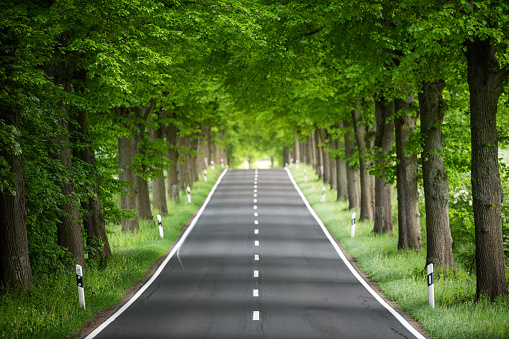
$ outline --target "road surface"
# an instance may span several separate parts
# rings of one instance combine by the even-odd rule
[[[212,194],[181,241],[153,277],[134,298],[86,338],[345,338],[423,338],[409,323],[396,319],[395,311],[382,305],[348,267],[318,221],[306,205],[287,171],[281,170],[230,170],[221,178]]]

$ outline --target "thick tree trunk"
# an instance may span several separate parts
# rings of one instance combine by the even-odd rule
[[[337,178],[338,180],[337,165],[336,159],[338,156],[337,154],[335,159],[331,158],[330,157],[329,162],[330,170],[329,168],[330,176],[330,183],[331,189],[336,189],[337,191]],[[337,144],[335,140],[334,141],[332,135],[329,135],[329,147],[331,150],[335,150],[337,153]]]
[[[391,149],[394,143],[394,122],[392,118],[395,112],[395,105],[394,101],[388,102],[381,100],[375,100],[376,132],[375,144],[376,152],[375,165],[379,166],[385,164],[384,158]],[[374,234],[385,233],[393,234],[392,196],[392,185],[383,177],[387,174],[382,172],[380,177],[376,177],[375,182],[375,193]]]
[[[319,174],[318,164],[317,149],[316,144],[315,131],[313,130],[308,138],[310,146],[309,150],[311,158],[310,161],[311,161],[310,165],[312,166],[315,171],[315,173]]]
[[[398,248],[406,251],[410,249],[420,250],[421,246],[421,235],[419,219],[418,202],[418,168],[417,155],[405,152],[404,147],[409,142],[410,138],[416,127],[417,115],[411,115],[410,108],[414,100],[413,95],[408,94],[406,100],[396,99],[396,111],[403,110],[395,120],[396,149],[398,162],[397,167],[397,184],[398,206],[398,225],[399,229],[398,242]]]
[[[180,201],[179,190],[179,184],[178,180],[179,176],[178,171],[178,152],[177,143],[178,129],[176,125],[172,121],[165,129],[166,139],[168,144],[168,148],[166,156],[170,164],[168,169],[167,176],[168,195],[171,201],[176,202],[176,203]]]
[[[145,173],[145,167],[143,164],[140,168],[135,169],[136,199],[136,206],[139,216],[142,220],[153,220],[153,216],[151,210],[150,195],[148,187],[148,181],[141,176]],[[134,148],[134,156],[145,153],[143,143],[147,142],[146,128],[145,124],[139,120],[146,121],[150,110],[150,108],[137,107],[134,109],[135,113],[135,128],[132,132],[135,141]]]
[[[368,143],[366,142],[367,136],[366,130],[363,122],[360,109],[356,109],[352,111],[352,118],[359,157],[359,163],[361,195],[360,199],[361,201],[360,220],[373,220],[373,199],[372,194],[371,175],[367,171],[368,165],[365,159],[365,153],[368,148]]]
[[[15,290],[21,288],[29,288],[33,285],[31,265],[30,265],[28,245],[26,225],[27,213],[26,209],[27,191],[24,167],[24,162],[22,153],[16,154],[13,150],[9,150],[3,145],[0,149],[0,158],[4,159],[10,168],[10,170],[14,177],[12,182],[14,193],[6,189],[0,192],[0,284],[8,288]],[[20,114],[19,110],[0,100],[0,119],[8,126],[13,126],[16,130],[20,131]],[[16,142],[21,143],[20,137],[16,137]],[[2,168],[2,172],[7,173],[8,169]]]
[[[151,182],[152,189],[153,203],[153,207],[161,213],[161,215],[166,216],[168,213],[168,209],[166,195],[166,189],[165,185],[163,169],[159,169],[159,174],[156,179]],[[152,128],[148,129],[149,137],[151,142],[158,140],[164,140],[164,135],[163,126],[159,126],[159,128]],[[159,110],[158,114],[160,117],[163,113]]]
[[[296,164],[300,163],[301,161],[301,155],[299,139],[295,139],[294,144],[295,160]]]
[[[120,199],[121,210],[122,209],[136,210],[136,192],[135,179],[135,174],[132,165],[134,161],[134,146],[133,142],[129,136],[125,136],[118,139],[119,163],[120,174],[119,175],[119,179],[125,182],[124,193]],[[139,214],[136,212],[133,216],[133,219],[121,218],[121,228],[123,232],[139,230]],[[115,109],[117,114],[127,118],[131,118],[131,109],[123,107]]]
[[[347,187],[349,206],[349,210],[356,209],[360,207],[360,198],[359,185],[357,175],[355,168],[351,166],[348,162],[350,158],[354,156],[355,150],[355,143],[353,139],[353,132],[350,128],[344,135],[344,141],[345,147]],[[344,122],[343,126],[347,128],[351,126],[351,122]]]
[[[324,129],[319,129],[321,137],[320,138],[323,145],[321,148],[323,160],[323,175],[324,183],[330,185],[331,183],[330,161],[329,154],[326,150],[326,146],[324,146],[328,143],[327,136],[327,131]]]
[[[419,99],[421,126],[421,133],[424,139],[422,157],[422,166],[426,216],[427,250],[426,265],[433,263],[437,272],[442,267],[455,268],[452,251],[452,239],[449,224],[448,204],[449,200],[449,184],[443,156],[443,142],[441,126],[444,118],[442,92],[445,87],[445,81],[438,80],[431,83],[427,82],[423,84],[422,90],[419,94]]]
[[[84,255],[82,228],[80,221],[79,204],[75,197],[75,189],[73,176],[72,157],[71,153],[68,129],[69,125],[69,115],[67,107],[62,104],[60,108],[61,117],[59,123],[60,133],[53,140],[56,151],[53,155],[62,165],[66,172],[64,175],[66,178],[60,181],[61,192],[66,201],[60,207],[62,213],[57,224],[57,231],[58,245],[68,251],[72,257],[76,259],[81,266],[86,267]]]
[[[322,136],[320,130],[321,129],[316,129],[315,132],[315,142],[317,157],[317,165],[316,170],[318,174],[318,179],[324,179],[324,165],[323,148],[322,144],[323,144]]]
[[[97,182],[97,178],[93,177],[94,186],[92,187],[95,196],[87,201],[82,201],[81,206],[88,214],[82,219],[87,236],[87,247],[95,249],[89,253],[89,258],[99,261],[102,261],[106,259],[111,255],[111,251],[105,227],[105,221],[99,195],[99,187]],[[96,162],[94,151],[88,146],[78,151],[78,156],[81,160],[95,168]],[[85,111],[80,111],[78,114],[79,133],[88,138],[89,134],[87,118],[87,115]]]
[[[347,172],[346,163],[345,159],[340,156],[336,157],[337,174],[338,178],[337,179],[337,201],[344,200],[348,200],[348,189]],[[338,138],[336,142],[338,150],[345,150],[344,143],[342,138]],[[338,128],[342,129],[342,121],[338,126]]]
[[[477,283],[477,298],[486,297],[492,299],[508,293],[505,272],[501,212],[501,203],[503,199],[498,159],[498,143],[496,119],[498,99],[503,91],[503,85],[508,73],[508,68],[501,69],[489,40],[482,40],[476,38],[465,43],[467,49],[465,53],[468,67],[468,82],[470,91],[471,145],[472,151],[471,172],[474,218],[475,222]]]

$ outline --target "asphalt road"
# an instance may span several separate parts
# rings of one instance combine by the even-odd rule
[[[230,170],[223,177],[202,213],[185,236],[184,240],[154,280],[130,303],[87,338],[342,338],[414,338],[419,335],[410,325],[402,323],[367,290],[352,273],[305,204],[285,170]]]

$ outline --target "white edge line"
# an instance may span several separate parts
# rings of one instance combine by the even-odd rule
[[[425,339],[425,337],[419,332],[405,319],[393,308],[377,293],[372,288],[359,274],[351,264],[346,257],[335,241],[332,236],[316,213],[311,206],[297,184],[288,168],[285,168],[289,177],[302,199],[305,204],[312,215],[316,220],[331,243],[345,264],[349,269],[352,273],[358,280],[375,299],[381,304],[404,326],[415,336],[420,339]]]
[[[162,263],[157,270],[152,276],[138,291],[138,292],[110,317],[86,337],[84,339],[92,339],[108,326],[112,322],[136,301],[141,295],[155,280],[178,249],[180,248],[190,232],[191,232],[204,210],[216,189],[219,184],[224,176],[227,172],[227,169],[225,169],[218,179],[213,187],[209,193],[206,199],[194,218],[180,239]]]

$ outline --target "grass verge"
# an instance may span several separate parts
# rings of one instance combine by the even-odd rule
[[[460,267],[455,275],[443,275],[435,281],[435,309],[428,308],[427,283],[425,271],[426,253],[425,243],[421,252],[410,251],[406,253],[397,250],[397,223],[394,227],[394,236],[387,235],[375,237],[372,232],[373,222],[356,222],[355,238],[351,238],[351,213],[356,212],[359,216],[359,211],[348,211],[348,202],[336,202],[336,191],[326,190],[325,202],[321,202],[323,182],[319,180],[311,167],[301,165],[298,171],[295,165],[290,167],[292,174],[311,205],[335,238],[339,241],[346,252],[356,260],[359,268],[374,282],[378,284],[382,292],[390,299],[396,302],[400,308],[409,314],[419,323],[431,338],[509,338],[509,300],[503,299],[493,302],[484,301],[475,302],[476,277]],[[307,181],[304,182],[303,169],[307,169]]]
[[[157,223],[141,222],[139,232],[126,234],[121,232],[119,225],[109,225],[107,229],[112,255],[105,266],[100,268],[91,266],[84,272],[84,284],[86,304],[86,310],[79,308],[75,272],[74,267],[56,272],[49,272],[43,277],[34,277],[34,288],[28,292],[24,291],[0,296],[0,338],[69,338],[75,333],[98,312],[109,308],[123,300],[125,291],[141,280],[158,259],[165,255],[179,236],[182,229],[202,204],[222,170],[216,166],[215,170],[208,169],[208,183],[201,180],[193,185],[191,205],[187,203],[187,195],[182,194],[180,204],[169,203],[169,215],[162,218],[165,239],[160,238]]]

